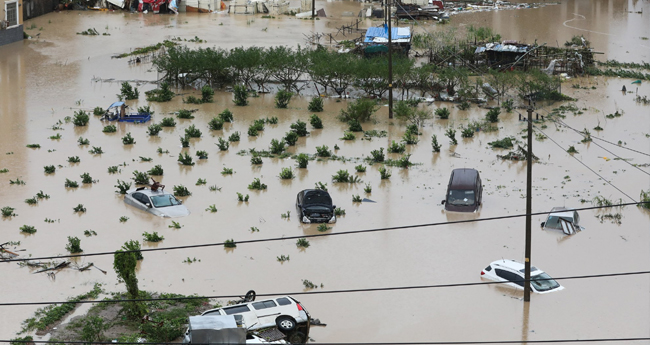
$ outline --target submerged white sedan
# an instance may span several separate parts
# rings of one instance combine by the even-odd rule
[[[173,195],[163,190],[152,191],[152,190],[143,187],[135,190],[131,190],[125,195],[124,202],[144,211],[151,213],[157,216],[174,218],[186,216],[190,214],[190,211]]]

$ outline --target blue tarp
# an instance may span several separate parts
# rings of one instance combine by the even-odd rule
[[[123,102],[116,102],[112,104],[107,108],[109,109],[113,107],[119,107],[123,105],[124,104],[126,103]]]
[[[377,43],[374,38],[379,38],[386,42],[388,41],[388,30],[386,25],[379,27],[371,27],[367,29],[366,34],[364,39],[364,43]],[[410,39],[411,36],[409,27],[404,28],[396,27],[398,28],[393,27],[391,30],[391,37],[393,41],[400,39]]]

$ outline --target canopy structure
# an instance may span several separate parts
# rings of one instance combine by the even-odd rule
[[[379,27],[371,27],[367,29],[366,34],[364,39],[364,43],[388,43],[388,29],[386,25]],[[394,28],[391,28],[391,38],[393,43],[407,43],[411,41],[411,31],[409,27],[398,27]]]

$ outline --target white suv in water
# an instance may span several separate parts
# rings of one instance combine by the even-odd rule
[[[310,324],[310,315],[300,302],[289,296],[284,296],[276,298],[268,299],[260,301],[251,301],[221,308],[211,309],[202,313],[201,316],[212,315],[241,315],[245,324],[249,330],[254,330],[272,327],[276,327],[287,336],[287,340],[293,344],[304,344],[308,339]]]
[[[513,287],[519,290],[524,290],[525,272],[525,264],[512,260],[506,260],[502,259],[493,262],[481,271],[481,277],[498,282],[503,282],[508,286]],[[560,284],[543,271],[535,267],[531,267],[531,274],[530,283],[531,291],[537,293],[542,294],[565,289]]]

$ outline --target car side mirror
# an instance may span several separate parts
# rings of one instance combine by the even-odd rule
[[[443,206],[446,202],[446,200],[442,200],[441,203]]]
[[[145,205],[149,208],[151,208],[152,207],[150,203],[146,203]]]
[[[299,202],[297,205],[298,208],[301,208],[302,206]]]
[[[477,201],[477,206],[480,206],[481,204],[480,200],[478,203]]]
[[[542,222],[541,225],[542,228],[544,228],[545,224],[545,222]]]
[[[333,204],[332,209],[336,209],[336,205],[334,205]]]

